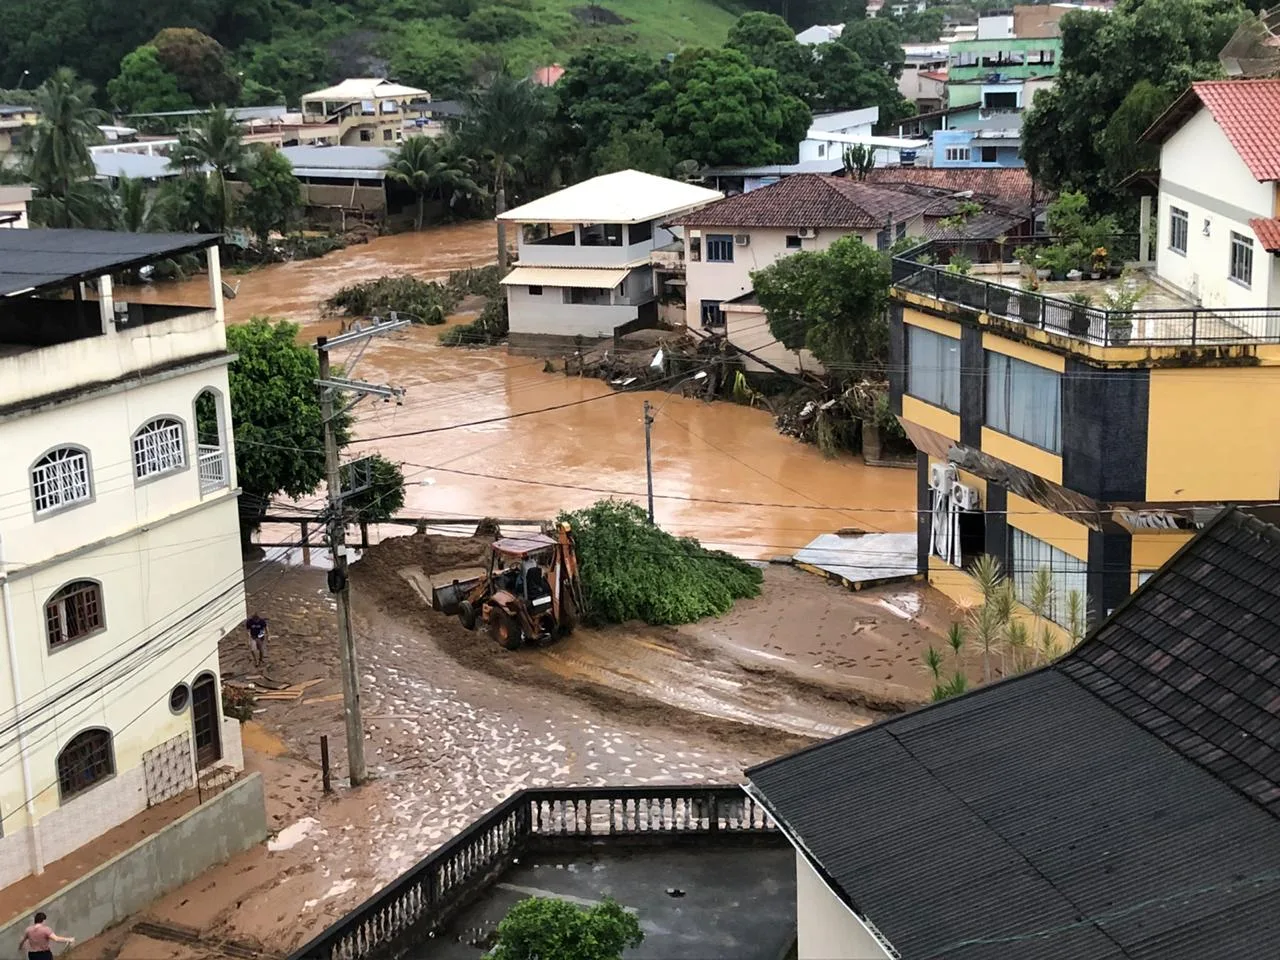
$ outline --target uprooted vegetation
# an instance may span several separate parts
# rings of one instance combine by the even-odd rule
[[[761,569],[725,552],[705,548],[695,539],[674,537],[649,522],[644,511],[634,503],[603,499],[587,509],[561,514],[557,521],[571,524],[578,555],[586,603],[585,618],[593,623],[619,623],[635,619],[657,625],[676,625],[726,613],[737,599],[758,596],[763,578]]]
[[[445,323],[447,317],[469,296],[489,297],[489,302],[501,297],[497,267],[489,266],[452,272],[444,283],[424,280],[406,274],[386,276],[343,287],[325,301],[324,306],[328,313],[352,317],[387,316],[394,312],[418,323],[437,325]]]

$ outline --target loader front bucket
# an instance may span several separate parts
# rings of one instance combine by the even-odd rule
[[[433,587],[432,594],[432,608],[447,615],[454,615],[458,612],[460,604],[481,581],[481,576],[465,580],[454,580],[448,584]]]

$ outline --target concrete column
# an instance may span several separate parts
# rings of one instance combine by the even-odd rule
[[[207,266],[211,295],[211,301],[219,326],[224,326],[225,320],[219,247],[215,245],[206,249]]]
[[[107,274],[98,278],[97,282],[98,290],[100,316],[104,333],[111,333],[114,329],[114,321],[115,317],[112,281],[111,275]]]
[[[1151,232],[1152,196],[1145,195],[1140,198],[1140,229],[1139,260],[1144,263],[1152,260]]]

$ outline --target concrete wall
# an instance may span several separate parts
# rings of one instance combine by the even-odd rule
[[[254,773],[99,867],[0,928],[0,943],[16,944],[35,911],[46,912],[55,931],[83,942],[128,918],[168,892],[192,880],[202,872],[261,842],[267,835],[264,789],[261,774]]]
[[[891,956],[867,927],[830,889],[809,864],[803,854],[796,852],[797,895],[797,960],[888,960]]]
[[[1259,307],[1280,304],[1280,288],[1272,256],[1265,251],[1247,223],[1250,218],[1275,216],[1273,184],[1257,182],[1207,110],[1202,108],[1162,146],[1156,259],[1158,276],[1177,287],[1198,296],[1206,307]],[[1253,283],[1247,288],[1229,277],[1231,231],[1253,239]],[[1170,207],[1188,211],[1188,235],[1185,256],[1170,249]],[[1204,236],[1205,220],[1209,226],[1209,236]]]
[[[508,286],[507,291],[509,310],[510,329],[513,334],[551,335],[565,337],[581,336],[588,338],[612,337],[614,328],[637,318],[638,306],[621,304],[599,305],[565,303],[564,288],[544,287],[541,295],[531,295],[526,286]]]

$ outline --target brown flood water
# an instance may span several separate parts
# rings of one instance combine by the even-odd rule
[[[438,345],[439,328],[415,327],[371,343],[353,376],[406,387],[407,395],[400,407],[366,399],[358,407],[357,449],[375,450],[405,465],[406,512],[431,516],[541,518],[612,495],[645,503],[643,400],[661,407],[652,429],[656,519],[665,528],[753,558],[789,553],[822,533],[846,527],[875,531],[914,530],[914,470],[869,468],[856,459],[825,460],[816,449],[777,434],[769,413],[727,403],[708,403],[660,393],[615,393],[602,381],[542,373],[543,361],[507,355],[503,348],[453,349]],[[457,269],[494,261],[494,225],[481,221],[380,238],[315,260],[275,265],[227,280],[240,285],[237,297],[225,303],[228,323],[263,314],[303,322],[306,340],[333,327],[319,321],[319,302],[343,285],[401,271],[438,279]],[[172,302],[208,302],[207,281],[203,278],[157,288],[153,296]]]

